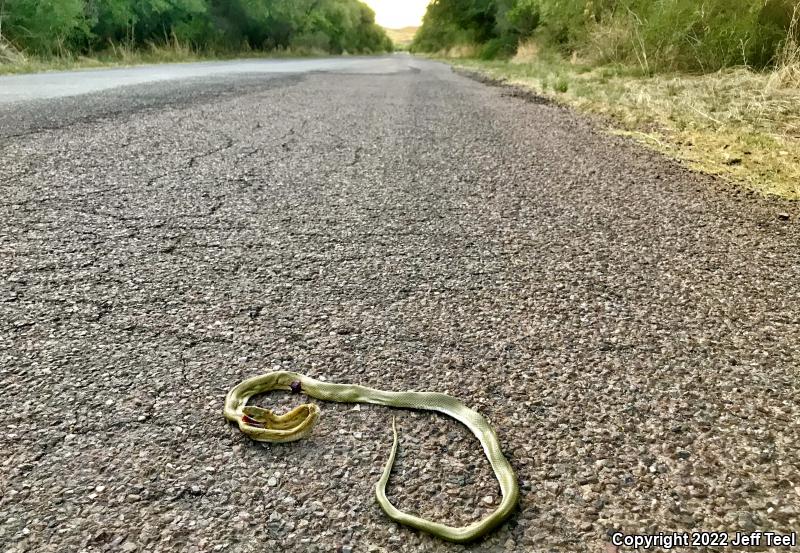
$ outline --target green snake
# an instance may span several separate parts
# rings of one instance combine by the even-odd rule
[[[275,390],[284,390],[296,393],[302,392],[310,397],[325,401],[375,404],[398,408],[429,410],[445,414],[464,424],[479,440],[499,482],[502,494],[502,502],[490,515],[479,521],[463,527],[455,527],[431,521],[402,511],[394,507],[386,497],[385,489],[395,460],[398,444],[396,425],[392,423],[394,439],[390,455],[375,489],[377,501],[388,517],[399,523],[424,531],[443,539],[459,543],[469,542],[484,536],[500,525],[510,516],[519,500],[519,490],[515,473],[502,452],[497,435],[486,419],[454,397],[445,394],[432,392],[390,392],[352,384],[340,384],[324,382],[293,372],[277,371],[245,380],[233,388],[226,397],[224,415],[228,420],[237,423],[240,430],[255,441],[280,443],[296,441],[309,435],[319,416],[319,407],[314,404],[304,404],[283,415],[275,415],[272,411],[246,404],[253,395]]]

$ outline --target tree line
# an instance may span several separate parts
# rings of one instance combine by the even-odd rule
[[[391,50],[393,44],[376,22],[374,12],[360,0],[0,0],[0,37],[22,50],[41,55],[86,54],[120,44],[135,48],[155,44],[177,42],[201,50],[226,51],[291,49],[337,53],[371,53]]]
[[[567,54],[579,52],[602,62],[636,62],[661,69],[709,71],[736,65],[766,67],[774,62],[782,46],[788,41],[798,41],[800,10],[796,0],[616,0],[434,0],[429,6],[411,49],[418,51],[436,52],[463,45],[478,46],[480,57],[487,59],[513,56],[521,41],[532,39],[545,47],[551,47]]]

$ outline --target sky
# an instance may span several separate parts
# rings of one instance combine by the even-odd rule
[[[383,27],[394,28],[399,28],[420,25],[427,6],[430,0],[364,0],[376,13],[376,22]]]

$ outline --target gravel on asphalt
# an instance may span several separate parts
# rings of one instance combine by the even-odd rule
[[[685,169],[558,106],[532,102],[455,74],[444,65],[408,58],[406,69],[379,74],[312,74],[288,77],[238,76],[223,80],[174,82],[0,109],[0,539],[3,552],[271,551],[600,551],[612,532],[800,530],[800,211],[796,205],[761,198]],[[253,444],[221,417],[224,396],[239,380],[279,366],[318,378],[388,389],[450,392],[491,419],[522,486],[521,507],[510,521],[477,545],[455,546],[391,523],[374,501],[373,489],[391,446],[391,416],[397,416],[401,445],[389,496],[401,508],[455,524],[476,520],[492,510],[499,490],[475,438],[447,417],[369,406],[322,404],[322,418],[310,439],[287,445]],[[259,403],[287,407],[301,400],[285,394],[270,394]]]

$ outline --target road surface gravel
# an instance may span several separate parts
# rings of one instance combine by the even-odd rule
[[[0,537],[3,552],[408,551],[604,551],[610,534],[698,531],[800,531],[800,224],[797,204],[766,200],[696,173],[603,130],[573,112],[467,79],[438,63],[396,56],[369,60],[370,68],[284,75],[247,73],[164,80],[70,97],[18,100],[0,106]],[[468,523],[490,512],[499,492],[476,440],[446,417],[370,406],[327,404],[312,438],[290,445],[256,445],[226,423],[221,414],[225,393],[242,379],[278,367],[325,379],[391,389],[450,392],[491,419],[522,485],[521,507],[508,523],[477,545],[455,546],[391,523],[374,502],[373,489],[391,445],[391,418],[396,415],[402,442],[389,496],[402,508],[452,523]],[[265,396],[263,405],[296,405],[299,397]]]

